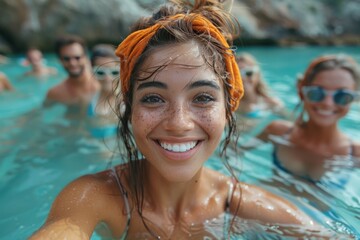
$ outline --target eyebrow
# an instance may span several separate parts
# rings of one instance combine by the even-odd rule
[[[220,86],[214,81],[206,80],[199,80],[194,82],[193,82],[187,87],[190,89],[191,89],[199,87],[209,87],[213,88],[217,90],[220,90]]]
[[[165,83],[157,81],[150,81],[152,82],[148,82],[140,83],[138,87],[137,86],[137,90],[140,90],[145,88],[154,87],[163,89],[167,89],[167,85]]]
[[[199,87],[209,87],[213,88],[217,90],[220,90],[220,86],[214,81],[206,80],[200,80],[193,82],[186,87],[189,89],[193,89]],[[166,84],[162,82],[156,81],[150,81],[152,82],[148,82],[140,83],[138,87],[137,86],[137,90],[140,90],[145,88],[154,87],[163,89],[167,89],[168,88]]]

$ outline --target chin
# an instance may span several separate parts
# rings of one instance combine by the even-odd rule
[[[70,71],[68,72],[71,77],[75,78],[79,77],[83,74],[84,70],[85,69],[81,69],[77,71]]]
[[[330,127],[336,125],[337,125],[339,119],[334,120],[328,119],[313,119],[314,122],[320,127]]]

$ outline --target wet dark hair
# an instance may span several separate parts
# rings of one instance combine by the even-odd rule
[[[132,114],[133,94],[135,82],[145,80],[162,70],[164,66],[160,66],[145,78],[139,78],[143,62],[158,48],[170,45],[194,42],[200,49],[201,56],[206,64],[213,70],[220,81],[224,86],[225,104],[227,123],[226,134],[225,140],[221,143],[222,147],[221,154],[224,164],[236,179],[226,155],[226,149],[236,132],[236,123],[232,108],[230,91],[231,87],[228,83],[229,74],[226,70],[224,55],[229,54],[227,48],[211,35],[207,33],[200,33],[194,30],[192,24],[193,18],[180,18],[171,22],[158,30],[148,43],[145,49],[137,61],[130,77],[129,93],[125,96],[118,95],[118,100],[117,109],[119,120],[119,129],[118,136],[125,148],[124,161],[128,163],[129,172],[128,177],[128,181],[133,198],[139,214],[150,233],[153,233],[147,226],[142,214],[142,208],[144,200],[144,191],[143,184],[146,178],[145,164],[141,160],[141,154],[137,148],[131,129],[130,123]],[[157,23],[158,21],[179,13],[185,14],[196,13],[203,15],[226,36],[230,44],[233,31],[236,34],[236,23],[227,12],[223,10],[218,0],[196,0],[193,6],[189,1],[171,0],[157,11],[150,17],[140,19],[133,27],[132,32],[150,27]],[[122,100],[125,105],[125,113],[120,113],[120,107]],[[119,81],[117,89],[122,85]]]
[[[97,44],[99,45],[95,45],[92,49],[90,58],[91,62],[91,65],[94,66],[95,64],[95,60],[100,57],[105,57],[112,58],[117,60],[118,59],[116,55],[115,54],[115,48],[113,45],[107,44]]]
[[[81,37],[74,35],[64,35],[59,37],[58,37],[55,42],[54,50],[58,57],[60,57],[60,52],[63,47],[77,43],[81,45],[85,55],[87,51],[87,47],[85,41]]]

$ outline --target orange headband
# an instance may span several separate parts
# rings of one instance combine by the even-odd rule
[[[148,43],[158,30],[163,27],[172,20],[194,16],[194,19],[192,23],[193,29],[201,33],[207,33],[219,41],[227,49],[227,53],[224,56],[224,60],[228,74],[229,72],[229,83],[231,86],[230,92],[231,100],[231,111],[236,111],[244,92],[241,76],[234,56],[224,36],[210,21],[200,14],[177,14],[159,22],[151,27],[133,32],[118,46],[115,53],[120,59],[120,64],[121,72],[120,77],[123,96],[128,93],[130,84],[130,77],[136,62],[146,47]]]

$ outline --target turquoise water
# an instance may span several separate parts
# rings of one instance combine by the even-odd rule
[[[60,72],[59,76],[47,79],[20,78],[27,69],[19,64],[22,56],[11,56],[12,61],[5,65],[0,65],[0,70],[6,73],[17,90],[13,92],[0,94],[0,222],[0,239],[24,239],[41,226],[45,219],[54,198],[65,185],[80,175],[96,172],[107,168],[109,162],[120,163],[115,146],[115,139],[111,137],[104,139],[92,136],[86,120],[71,113],[63,106],[57,105],[50,108],[42,108],[42,102],[47,90],[64,78],[65,75],[54,55],[46,55],[48,65],[57,67]],[[240,156],[241,162],[236,155],[237,167],[241,172],[240,177],[243,181],[256,184],[289,199],[303,209],[327,228],[340,232],[355,232],[360,225],[360,169],[341,165],[324,177],[324,184],[314,185],[291,176],[273,167],[271,159],[271,144],[265,144]],[[272,48],[267,47],[247,48],[238,47],[240,51],[247,51],[255,55],[261,65],[266,79],[274,94],[283,100],[288,108],[292,109],[298,101],[295,88],[295,75],[304,71],[311,58],[326,53],[348,53],[360,61],[360,51],[358,47],[338,47],[334,48],[324,47]],[[355,104],[346,118],[341,121],[341,128],[354,139],[360,140],[360,130],[358,126],[360,120],[359,105]],[[255,130],[242,137],[243,140],[260,131],[265,124],[277,117],[270,115],[258,120]],[[215,154],[206,164],[212,168],[227,173]],[[347,185],[342,188],[328,188],[341,174],[348,179]],[[98,239],[95,235],[92,239]]]

